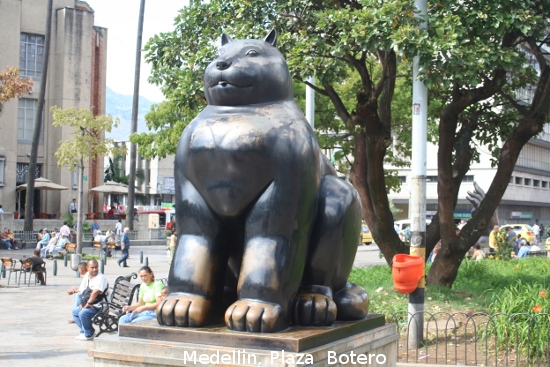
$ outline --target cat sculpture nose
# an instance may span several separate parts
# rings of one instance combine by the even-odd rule
[[[220,70],[225,70],[229,68],[231,64],[230,62],[223,61],[219,60],[221,61],[217,61],[216,66],[217,69]]]

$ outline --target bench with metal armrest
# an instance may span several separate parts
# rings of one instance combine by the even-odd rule
[[[103,301],[99,303],[101,307],[100,311],[96,314],[92,320],[93,324],[98,325],[100,330],[96,335],[97,336],[104,332],[116,332],[118,329],[118,324],[119,318],[125,313],[121,310],[125,306],[131,305],[136,299],[140,284],[132,283],[131,279],[137,279],[137,273],[131,273],[130,275],[124,276],[120,276],[116,279],[107,301]]]

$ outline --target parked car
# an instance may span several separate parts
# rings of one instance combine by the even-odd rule
[[[526,224],[507,224],[500,227],[501,230],[505,228],[506,227],[512,227],[512,228],[516,234],[516,236],[520,234],[521,234],[521,237],[525,239],[528,243],[535,240],[535,235],[533,229],[530,225]]]
[[[394,222],[394,227],[396,231],[399,235],[401,241],[405,241],[406,234],[405,233],[406,228],[410,228],[411,224],[411,220],[409,219],[402,219],[404,220],[399,220]],[[431,223],[431,219],[426,219],[426,226]]]
[[[366,224],[364,222],[361,226],[361,244],[366,245],[370,245],[373,241],[372,234],[370,230]]]

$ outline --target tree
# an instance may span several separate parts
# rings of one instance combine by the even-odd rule
[[[287,2],[237,1],[214,0],[201,4],[193,3],[179,13],[174,31],[154,36],[145,47],[153,70],[150,80],[160,85],[168,100],[165,106],[176,118],[172,124],[168,119],[170,139],[174,138],[205,104],[202,92],[202,75],[209,60],[214,58],[216,40],[222,29],[236,38],[260,37],[272,26],[279,31],[278,47],[286,56],[293,77],[304,84],[312,74],[316,79],[314,89],[333,103],[337,119],[329,128],[342,132],[343,157],[350,151],[350,179],[362,198],[363,214],[376,242],[389,264],[395,254],[410,251],[393,230],[393,217],[388,199],[388,173],[383,164],[388,158],[404,160],[409,143],[410,113],[396,114],[395,106],[406,96],[396,94],[396,85],[411,80],[407,68],[414,55],[419,55],[425,83],[430,89],[430,128],[439,144],[439,210],[427,231],[427,252],[431,250],[440,237],[443,241],[443,247],[428,275],[429,283],[451,285],[464,254],[478,239],[501,199],[521,148],[529,139],[540,132],[548,114],[548,69],[542,51],[549,41],[544,33],[550,8],[549,1],[465,1],[458,3],[448,0],[430,4],[428,30],[419,30],[414,3],[405,0],[379,1],[349,1],[341,2],[293,0]],[[473,217],[457,239],[454,228],[453,214],[461,181],[476,156],[475,144],[487,144],[498,161],[497,177]],[[519,104],[513,92],[529,83],[538,87],[532,104]],[[526,66],[527,57],[522,48],[535,55],[541,74]],[[161,147],[165,144],[150,135],[132,138]]]
[[[67,126],[73,129],[71,140],[63,140],[55,154],[58,160],[58,167],[67,167],[72,171],[78,168],[79,172],[78,205],[77,252],[82,254],[82,242],[84,217],[83,210],[83,175],[85,167],[84,161],[94,157],[103,157],[111,154],[120,155],[126,154],[126,146],[117,147],[113,144],[113,140],[104,137],[104,132],[110,132],[113,128],[118,126],[119,120],[110,116],[100,116],[94,117],[92,113],[86,109],[80,109],[70,108],[63,110],[55,106],[51,109],[53,117],[53,126],[58,127]]]
[[[23,78],[19,76],[19,70],[15,67],[11,67],[0,71],[0,113],[2,112],[3,104],[13,98],[19,98],[32,90],[33,80],[29,78]]]

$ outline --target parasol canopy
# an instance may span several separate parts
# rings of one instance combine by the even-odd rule
[[[109,181],[104,184],[90,189],[90,191],[103,193],[116,194],[128,194],[128,185],[121,183],[110,181]],[[135,192],[136,193],[141,193],[136,187]]]
[[[49,190],[54,191],[67,190],[70,188],[54,183],[47,179],[40,177],[35,179],[35,189],[40,190]],[[18,191],[27,189],[27,183],[16,186],[16,190]]]

